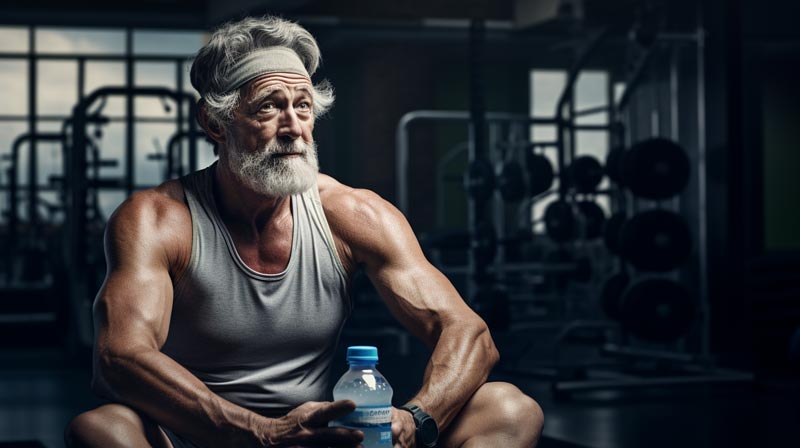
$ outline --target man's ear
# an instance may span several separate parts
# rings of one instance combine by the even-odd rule
[[[198,115],[197,120],[209,138],[210,138],[218,144],[223,144],[225,141],[225,133],[219,124],[219,123],[212,119],[208,112],[205,102],[201,99],[198,103],[197,111]]]

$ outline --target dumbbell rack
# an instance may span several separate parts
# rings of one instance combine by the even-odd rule
[[[700,384],[724,384],[752,381],[752,374],[715,367],[709,348],[709,324],[708,320],[706,232],[705,200],[706,192],[704,117],[705,112],[704,95],[704,32],[700,25],[693,34],[660,34],[657,41],[680,44],[690,43],[696,47],[698,138],[696,145],[697,190],[698,214],[697,225],[699,282],[700,348],[698,353],[687,353],[685,340],[670,345],[650,346],[634,340],[620,330],[619,325],[609,320],[583,320],[565,315],[554,321],[514,325],[511,331],[536,330],[556,330],[555,352],[551,360],[528,372],[518,362],[513,373],[547,377],[551,379],[554,392],[560,394],[586,391]],[[490,125],[503,123],[523,125],[538,124],[558,125],[559,173],[563,172],[564,154],[568,149],[574,158],[574,148],[565,148],[564,139],[574,143],[574,131],[582,127],[572,122],[575,112],[571,100],[572,85],[592,50],[605,35],[601,32],[596,35],[571,72],[555,118],[539,118],[492,112],[486,113],[481,117]],[[397,128],[397,196],[401,211],[408,212],[408,128],[411,123],[419,121],[446,122],[469,122],[475,116],[466,111],[414,111],[403,116]],[[570,364],[558,356],[573,334],[587,330],[598,332],[604,335],[595,344],[602,359]],[[549,268],[543,264],[511,265],[504,262],[503,248],[500,247],[498,256],[487,270],[502,279],[505,272],[525,270],[545,271]],[[641,79],[651,56],[649,52],[637,65],[625,90],[619,100],[617,110],[610,109],[612,116],[620,117],[616,114],[630,99],[635,86]],[[673,99],[670,105],[671,136],[677,140],[677,70],[675,58],[671,61],[670,88]],[[637,375],[624,371],[631,361],[642,364],[652,363],[669,369]],[[582,368],[586,377],[578,379],[561,374],[574,367]],[[472,274],[472,266],[444,268],[445,272]],[[573,117],[566,118],[560,115],[568,105]],[[468,283],[467,296],[472,298],[474,284]],[[675,198],[670,205],[677,209],[680,203]],[[631,139],[631,132],[618,137]],[[527,358],[530,353],[525,349],[522,358]],[[606,124],[605,129],[613,130],[613,126]],[[496,219],[504,213],[494,213]],[[502,223],[497,222],[499,229],[503,229]],[[562,181],[560,195],[564,194]],[[632,198],[623,196],[630,203]],[[502,240],[502,233],[497,236]]]
[[[705,103],[704,32],[701,18],[698,13],[698,27],[694,33],[686,34],[659,35],[658,40],[663,42],[690,43],[695,45],[697,70],[696,74],[698,134],[696,157],[697,177],[697,212],[699,311],[701,320],[700,348],[698,353],[689,353],[683,340],[674,343],[672,347],[664,345],[652,347],[635,342],[611,322],[574,320],[563,326],[555,338],[553,362],[550,370],[538,368],[528,373],[536,375],[547,374],[552,380],[552,389],[555,396],[560,397],[575,393],[676,386],[738,384],[751,382],[754,378],[751,373],[717,367],[710,353],[709,344],[709,311],[707,291],[707,261],[706,244],[707,236],[706,201],[706,180]],[[602,334],[602,341],[598,347],[599,359],[580,363],[566,364],[558,357],[565,345],[569,344],[570,336],[591,328]],[[670,136],[677,140],[678,92],[676,58],[670,60]],[[617,112],[624,108],[636,82],[630,82],[623,94]],[[647,55],[644,62],[635,69],[634,80],[638,82],[646,65]],[[576,367],[581,371],[577,378],[562,374]],[[629,192],[622,199],[629,203],[636,204]],[[645,367],[637,371],[627,371],[632,364]],[[672,207],[677,210],[679,203],[677,198],[672,201]],[[628,108],[626,123],[630,122],[631,114]],[[517,365],[516,374],[522,370]],[[628,143],[632,134],[627,133]],[[650,130],[657,135],[659,130]]]

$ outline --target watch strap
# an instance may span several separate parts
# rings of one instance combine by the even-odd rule
[[[418,406],[412,404],[410,405],[401,406],[400,409],[407,411],[413,415],[417,412],[421,410]]]
[[[422,419],[418,414],[421,414],[428,419],[433,420],[430,415],[425,412],[417,405],[410,404],[408,405],[402,406],[399,408],[408,412],[412,414],[415,425],[416,431],[416,436],[417,442],[419,447],[436,447],[436,443],[434,440],[433,444],[424,444],[421,440],[420,430],[420,426]],[[432,422],[435,424],[435,421]]]

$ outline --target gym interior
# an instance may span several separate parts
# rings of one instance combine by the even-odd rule
[[[800,169],[800,36],[796,2],[789,0],[506,0],[372,2],[364,0],[216,0],[74,1],[31,0],[0,4],[0,447],[60,447],[70,418],[103,402],[91,392],[92,303],[106,273],[102,234],[110,214],[129,195],[212,164],[216,156],[196,120],[197,95],[188,80],[192,58],[217,24],[246,15],[276,14],[299,22],[317,38],[324,58],[314,80],[328,79],[337,91],[335,107],[315,124],[321,171],[352,187],[371,189],[397,207],[409,220],[428,259],[450,279],[465,301],[487,321],[501,356],[489,379],[510,382],[535,399],[546,413],[540,448],[800,447],[800,177],[790,171]],[[348,345],[376,345],[381,357],[379,368],[393,386],[396,407],[419,389],[429,352],[392,317],[366,276],[357,273],[350,288],[355,307],[341,337],[336,377],[345,370],[344,351]]]

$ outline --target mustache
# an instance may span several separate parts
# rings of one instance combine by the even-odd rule
[[[314,149],[315,145],[313,142],[309,143],[299,139],[291,141],[285,140],[276,140],[266,146],[266,153],[271,156],[276,156],[288,154],[299,154],[306,156],[308,152]]]

